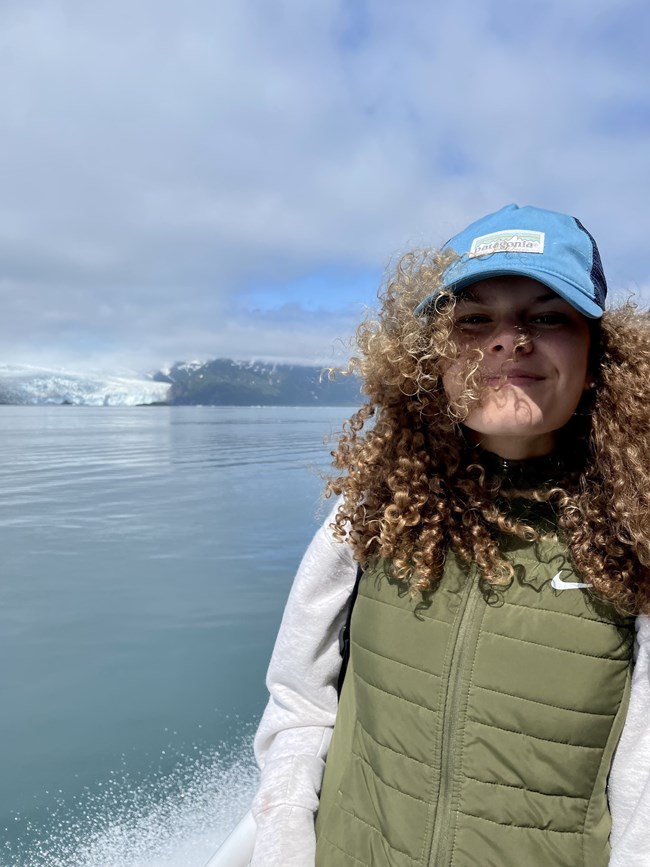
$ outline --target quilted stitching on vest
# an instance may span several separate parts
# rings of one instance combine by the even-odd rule
[[[607,867],[609,820],[605,781],[626,708],[633,634],[630,620],[618,617],[608,604],[593,602],[584,590],[554,590],[550,580],[561,568],[564,581],[573,580],[564,550],[556,543],[515,543],[510,554],[517,578],[488,605],[472,570],[468,574],[450,555],[442,582],[425,608],[389,580],[386,563],[365,574],[353,615],[351,659],[327,766],[317,827],[317,867],[523,867]]]

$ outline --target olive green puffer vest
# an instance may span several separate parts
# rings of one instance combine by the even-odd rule
[[[464,570],[450,554],[441,584],[425,606],[416,602],[389,578],[387,566],[381,563],[364,575],[353,614],[351,656],[326,769],[317,824],[317,867],[607,867],[610,821],[606,795],[607,775],[627,709],[633,641],[632,621],[617,615],[609,605],[593,601],[586,590],[562,585],[578,581],[560,544],[545,541],[532,545],[512,538],[506,553],[515,567],[515,581],[487,602],[474,569]]]

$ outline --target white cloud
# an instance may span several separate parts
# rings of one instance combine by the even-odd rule
[[[647,62],[642,40],[650,14],[641,0],[558,3],[528,8],[512,2],[355,2],[340,0],[310,4],[303,0],[139,1],[24,0],[0,5],[0,297],[3,305],[0,338],[10,357],[103,354],[136,364],[206,354],[253,354],[277,357],[291,345],[296,357],[325,353],[336,328],[352,329],[349,310],[327,321],[304,314],[301,336],[288,318],[284,329],[259,314],[242,324],[237,299],[254,282],[282,300],[281,285],[330,264],[375,269],[408,243],[439,243],[468,221],[511,200],[575,212],[597,236],[614,284],[647,283],[648,128]]]

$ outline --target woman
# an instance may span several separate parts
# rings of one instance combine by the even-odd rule
[[[604,313],[606,284],[596,244],[579,221],[563,214],[511,205],[470,225],[436,254],[410,254],[401,261],[384,294],[380,317],[359,327],[359,368],[368,402],[347,423],[333,456],[338,472],[326,489],[341,499],[306,553],[290,596],[269,671],[270,700],[255,741],[263,779],[253,808],[258,828],[253,867],[400,867],[404,865],[475,867],[650,865],[650,845],[642,815],[650,815],[650,747],[643,719],[650,708],[648,674],[650,587],[650,449],[650,335],[647,318],[628,306]],[[336,684],[341,664],[337,641],[358,563],[364,568],[352,616],[350,664],[337,708]],[[631,690],[636,620],[639,660]],[[609,790],[606,785],[622,731]]]

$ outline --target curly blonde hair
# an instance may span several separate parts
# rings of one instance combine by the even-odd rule
[[[358,355],[351,360],[348,372],[360,373],[367,402],[345,422],[332,457],[336,473],[329,478],[325,495],[343,495],[333,526],[336,537],[350,542],[359,561],[366,564],[380,558],[389,558],[395,578],[409,585],[412,591],[432,591],[440,580],[447,552],[451,547],[462,562],[478,564],[484,586],[508,585],[514,572],[500,550],[499,534],[510,534],[535,542],[544,532],[512,512],[498,480],[490,478],[481,455],[462,435],[462,422],[481,395],[480,350],[466,360],[463,393],[450,405],[442,384],[442,372],[460,354],[453,338],[455,298],[443,291],[425,317],[415,313],[416,307],[437,286],[450,262],[450,253],[414,251],[403,256],[380,296],[380,314],[365,320],[357,330]],[[546,501],[554,512],[557,535],[565,542],[576,571],[593,585],[594,592],[626,613],[650,612],[650,315],[627,303],[591,323],[590,373],[593,383],[562,435],[567,462],[553,486],[525,493],[528,498]]]

